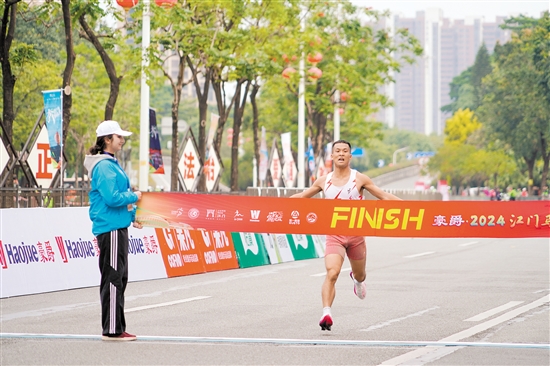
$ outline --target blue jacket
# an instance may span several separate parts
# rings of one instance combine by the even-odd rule
[[[89,193],[89,199],[90,203],[89,216],[92,221],[92,231],[95,236],[115,230],[129,227],[131,223],[135,220],[135,206],[132,204],[138,201],[138,196],[131,189],[130,182],[128,177],[122,168],[114,158],[106,154],[98,154],[96,155],[87,155],[84,161],[84,165],[91,176],[91,189]],[[128,205],[132,205],[129,210]]]

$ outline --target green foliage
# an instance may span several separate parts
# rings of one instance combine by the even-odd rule
[[[482,82],[483,78],[492,72],[492,67],[490,62],[490,58],[485,44],[482,44],[476,55],[476,58],[474,64],[471,69],[471,78],[470,83],[473,87],[474,101],[474,111],[481,104],[483,96],[482,93]]]
[[[471,84],[472,72],[472,67],[470,67],[465,70],[459,75],[453,78],[452,82],[450,84],[450,91],[449,95],[451,100],[450,104],[441,107],[441,111],[448,112],[453,114],[460,109],[468,109],[475,110],[475,91],[473,85]]]

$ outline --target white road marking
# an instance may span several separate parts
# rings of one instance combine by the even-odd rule
[[[212,297],[210,296],[198,296],[196,297],[168,302],[156,304],[145,306],[136,307],[124,310],[125,313],[144,310],[161,307],[174,305],[193,301],[205,299]]]
[[[463,243],[465,244],[461,244],[458,246],[467,246],[479,243],[476,241],[472,241],[474,242]]]
[[[316,348],[320,345],[335,346],[395,347],[434,347],[439,350],[442,347],[451,347],[451,349],[468,347],[497,348],[550,349],[550,344],[528,343],[500,343],[478,342],[453,342],[397,341],[342,340],[328,339],[297,339],[275,338],[245,338],[223,337],[195,337],[173,336],[140,336],[137,337],[137,341],[189,343],[202,343],[257,344],[301,345],[310,345]],[[0,339],[80,339],[97,341],[101,341],[101,335],[71,334],[51,334],[29,333],[0,333]]]
[[[546,292],[550,291],[550,289],[542,289],[544,290],[539,290],[532,293],[536,294],[539,293]]]
[[[461,339],[467,338],[505,322],[544,304],[545,303],[550,302],[550,295],[547,295],[531,303],[510,311],[498,317],[467,329],[440,340],[439,342],[448,342],[457,341]],[[404,363],[411,364],[409,361],[422,359],[422,362],[415,362],[416,365],[422,365],[428,362],[425,355],[435,352],[439,352],[440,347],[423,347],[386,361],[379,365],[390,365],[394,366],[403,364]],[[461,348],[459,347],[453,349],[456,350],[455,351]],[[443,356],[437,355],[438,359]]]
[[[406,316],[390,320],[385,322],[379,323],[369,327],[367,329],[363,329],[360,331],[370,331],[382,328],[391,324],[394,323],[413,317],[419,316],[430,311],[440,308],[437,306],[433,306],[435,307],[430,308],[414,313],[410,314]]]
[[[429,255],[434,253],[436,252],[422,252],[424,253],[413,254],[415,255],[404,256],[404,258],[414,258],[422,256]]]
[[[319,277],[324,276],[326,275],[326,271],[324,272],[311,275],[313,277]],[[351,268],[349,267],[347,268],[342,268],[341,270],[341,274],[342,272],[351,271]]]
[[[512,301],[500,306],[479,314],[473,317],[469,318],[463,321],[471,321],[475,322],[478,321],[483,320],[494,315],[503,311],[514,307],[524,302],[522,301]]]

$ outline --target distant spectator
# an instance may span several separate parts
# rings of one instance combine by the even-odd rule
[[[516,199],[517,193],[516,189],[512,187],[513,188],[509,188],[509,200],[511,201],[515,201]]]
[[[544,200],[548,200],[550,199],[549,194],[549,188],[548,186],[544,186],[542,192],[541,199]]]
[[[524,187],[521,192],[521,197],[528,197],[529,195],[527,189]]]

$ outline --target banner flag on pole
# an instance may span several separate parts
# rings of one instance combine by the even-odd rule
[[[265,182],[267,174],[268,166],[268,152],[266,138],[266,131],[265,127],[262,127],[261,132],[261,137],[259,155],[260,155],[259,168],[259,179],[261,183]]]
[[[161,146],[159,133],[157,125],[156,117],[156,113],[154,109],[149,109],[150,133],[149,168],[149,172],[153,174],[164,174],[164,166],[162,156]]]
[[[50,147],[50,152],[52,160],[52,165],[54,169],[60,169],[62,161],[63,145],[63,89],[59,89],[55,90],[42,91],[44,102],[44,112],[46,120],[46,127],[48,131],[48,139]]]
[[[309,174],[310,178],[310,185],[314,182],[316,178],[315,175],[315,168],[316,168],[314,152],[311,140],[311,137],[308,137],[308,150],[306,155],[308,163]]]

